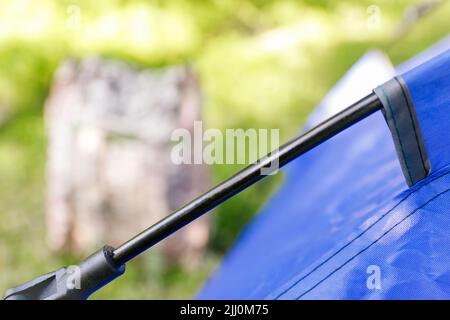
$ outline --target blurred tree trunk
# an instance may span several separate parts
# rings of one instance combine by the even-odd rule
[[[199,85],[193,72],[187,67],[175,67],[162,70],[148,70],[138,71],[120,62],[91,58],[80,61],[69,60],[61,66],[56,75],[49,98],[46,103],[45,118],[48,135],[47,200],[48,239],[52,250],[83,254],[105,243],[116,246],[207,189],[209,182],[207,171],[204,165],[174,165],[170,158],[171,145],[170,138],[172,131],[177,128],[193,129],[193,121],[201,119],[201,102]],[[195,264],[205,249],[209,232],[206,218],[202,218],[164,243],[163,250],[171,258],[188,265]]]

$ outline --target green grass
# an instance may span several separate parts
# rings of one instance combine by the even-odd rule
[[[386,47],[395,25],[403,15],[404,9],[415,1],[292,1],[288,0],[274,1],[150,1],[77,1],[82,13],[82,27],[79,31],[66,29],[67,3],[62,1],[10,1],[0,3],[0,120],[0,170],[0,291],[63,265],[75,263],[80,257],[51,255],[45,240],[45,176],[46,142],[43,119],[43,106],[55,69],[65,58],[95,55],[125,60],[139,67],[158,67],[189,62],[199,72],[205,100],[204,115],[207,126],[217,128],[279,128],[282,141],[286,140],[300,128],[308,114],[332,86],[359,57],[372,48],[385,48],[395,65],[420,52],[448,33],[450,6],[448,2],[416,25],[406,36],[393,46]],[[282,175],[277,175],[257,184],[215,210],[212,222],[212,242],[204,261],[193,271],[166,263],[157,250],[149,252],[136,262],[130,263],[126,274],[105,289],[96,294],[94,298],[140,298],[155,299],[192,297],[206,278],[218,264],[222,255],[234,242],[242,228],[264,204],[282,181]],[[379,5],[382,13],[382,28],[375,31],[366,29],[366,8],[373,3]],[[242,167],[235,165],[214,165],[212,169],[214,182],[220,182]],[[111,21],[117,25],[116,29],[107,26]]]

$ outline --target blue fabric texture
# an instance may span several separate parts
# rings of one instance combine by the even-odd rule
[[[450,49],[437,57],[405,73],[403,77],[410,91],[419,120],[431,164],[432,170],[437,170],[449,164],[450,152],[449,142],[450,134]]]
[[[450,64],[450,50],[419,66],[402,66],[403,70],[411,69],[402,75],[410,91],[424,139],[431,165],[431,175],[409,188],[405,182],[390,133],[382,114],[378,112],[358,123],[289,164],[285,170],[285,181],[278,191],[257,216],[245,229],[218,269],[199,293],[199,299],[443,299],[450,299]]]

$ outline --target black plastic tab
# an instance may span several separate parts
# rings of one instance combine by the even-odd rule
[[[419,124],[409,91],[403,79],[399,75],[391,80],[377,87],[374,91],[384,106],[383,112],[390,130],[400,162],[403,173],[409,186],[412,186],[429,175],[430,169],[430,163],[428,159]]]

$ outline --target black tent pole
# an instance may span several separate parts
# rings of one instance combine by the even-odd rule
[[[85,299],[97,290],[123,273],[125,269],[125,263],[129,261],[179,229],[198,218],[229,198],[237,194],[266,176],[268,168],[277,168],[281,167],[364,118],[383,108],[382,104],[376,95],[372,93],[303,134],[293,139],[265,157],[250,165],[227,180],[192,201],[142,232],[116,249],[106,246],[86,259],[74,268],[61,268],[54,272],[44,275],[18,287],[8,290],[5,296],[6,299]]]
[[[262,159],[244,169],[222,183],[192,201],[142,232],[113,251],[113,261],[120,265],[125,263],[176,231],[209,211],[231,197],[237,194],[266,176],[262,172],[263,168],[267,168],[277,162],[280,168],[284,165],[367,116],[383,107],[375,94],[370,94],[329,119],[325,121],[303,134],[293,139]]]

